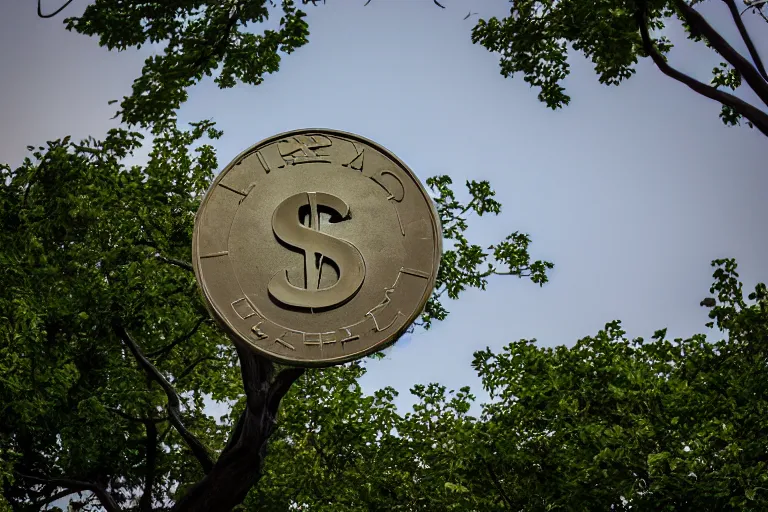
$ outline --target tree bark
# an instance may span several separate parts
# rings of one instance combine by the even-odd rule
[[[675,0],[675,4],[688,24],[697,32],[703,36],[722,57],[728,61],[741,75],[743,79],[763,102],[768,106],[768,85],[755,67],[728,43],[723,36],[714,29],[699,12],[683,0]]]
[[[230,441],[211,470],[181,498],[174,508],[174,512],[226,512],[242,502],[251,488],[256,485],[261,476],[269,438],[275,430],[277,412],[282,398],[296,379],[305,372],[302,368],[290,368],[282,371],[273,379],[275,369],[273,364],[250,350],[237,345],[246,397],[246,408],[238,421]]]
[[[642,4],[635,12],[636,21],[639,28],[645,52],[649,55],[658,68],[665,74],[685,85],[701,95],[719,102],[731,108],[752,123],[759,131],[768,137],[768,114],[748,103],[733,95],[701,82],[690,76],[683,73],[669,65],[663,55],[656,49],[650,36],[645,12],[645,8]]]
[[[730,11],[735,24],[736,24],[741,36],[758,71],[763,79],[768,83],[768,74],[764,66],[761,58],[744,24],[734,0],[724,0]]]
[[[157,427],[154,421],[149,420],[144,423],[147,432],[146,445],[146,451],[145,455],[146,461],[144,490],[139,502],[139,507],[141,512],[152,512],[153,508],[153,489],[157,460],[157,454],[158,432]]]

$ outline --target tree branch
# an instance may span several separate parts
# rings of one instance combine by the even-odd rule
[[[158,254],[156,258],[164,262],[178,267],[191,272],[195,272],[191,263],[176,259],[163,256]]]
[[[70,489],[66,489],[64,490],[49,496],[42,500],[35,502],[32,506],[37,508],[41,508],[45,505],[62,498],[81,491]]]
[[[41,18],[45,19],[54,17],[67,7],[74,0],[69,0],[53,13],[47,15],[43,15],[41,7],[41,0],[38,0],[37,15]]]
[[[157,458],[157,450],[158,432],[156,424],[151,421],[146,421],[145,424],[147,434],[146,441],[146,465],[144,487],[143,493],[139,502],[139,508],[141,512],[149,512],[153,511],[152,490],[154,484]]]
[[[768,18],[762,11],[762,9],[767,2],[768,4],[768,0],[759,0],[751,2],[749,0],[745,0],[745,5],[747,6],[741,13],[742,16],[748,9],[753,9],[753,14],[755,12],[763,18],[768,23]]]
[[[167,405],[170,421],[200,463],[206,474],[213,468],[213,462],[205,446],[190,432],[184,427],[180,413],[180,399],[174,388],[152,363],[144,356],[136,342],[124,327],[116,320],[113,327],[118,336],[133,354],[139,366],[148,376],[159,384],[167,396]]]
[[[745,0],[744,2],[747,7],[746,7],[744,11],[742,11],[742,15],[747,10],[751,8],[759,8],[763,5],[767,3],[768,3],[768,0]]]
[[[183,370],[179,374],[174,380],[174,384],[191,373],[197,366],[203,362],[208,361],[218,361],[219,359],[213,356],[201,356],[191,363]]]
[[[158,437],[159,442],[163,442],[173,427],[173,426],[169,424]]]
[[[94,494],[99,500],[104,508],[109,512],[118,512],[121,510],[111,495],[105,489],[96,483],[65,478],[45,478],[17,473],[18,476],[35,484],[48,485],[57,488],[61,487],[73,491],[67,494],[82,491],[88,491]]]
[[[510,510],[514,510],[515,508],[503,488],[496,474],[493,470],[489,462],[483,458],[483,461],[487,471],[492,480],[494,486],[500,494],[507,506]]]
[[[734,0],[724,0],[728,7],[741,36],[758,71],[764,80],[768,81],[768,74],[765,69],[759,54],[756,49],[752,40],[741,18]]]
[[[190,331],[189,331],[164,347],[146,354],[147,357],[154,358],[168,353],[176,346],[189,340],[193,336],[195,335],[201,326],[207,319],[206,317],[201,317],[195,324]]]
[[[257,355],[250,350],[237,344],[236,348],[240,361],[247,406],[251,414],[255,413],[266,407],[269,414],[274,417],[279,407],[279,403],[295,381],[306,372],[304,368],[290,367],[283,370],[272,380],[275,368],[273,364],[267,360]]]
[[[177,75],[182,76],[188,74],[191,69],[193,74],[208,60],[213,57],[223,58],[227,46],[227,42],[231,36],[233,30],[240,19],[241,15],[241,10],[243,5],[238,1],[229,12],[226,23],[222,32],[215,42],[205,42],[202,47],[208,47],[209,51],[201,54],[187,69],[177,70]],[[187,70],[187,73],[182,72]]]
[[[246,401],[246,408],[237,421],[233,434],[212,470],[187,493],[175,506],[174,512],[192,512],[214,510],[229,510],[243,501],[247,493],[259,480],[267,450],[268,441],[276,426],[276,416],[280,401],[293,383],[305,370],[301,368],[290,368],[282,371],[273,379],[275,368],[272,363],[236,342],[236,347],[240,362]]]
[[[639,7],[635,14],[637,23],[641,34],[644,50],[663,73],[684,84],[701,95],[714,100],[733,109],[753,123],[764,135],[768,136],[768,115],[760,110],[733,95],[701,82],[671,67],[654,46],[649,34],[645,12],[643,7]]]
[[[758,72],[753,65],[738,52],[710,25],[702,15],[684,0],[675,0],[675,4],[682,14],[686,22],[695,30],[705,37],[715,50],[729,62],[739,73],[763,102],[768,106],[768,84]]]
[[[305,368],[295,368],[291,367],[283,370],[279,373],[270,388],[268,402],[268,406],[272,414],[276,416],[281,401],[295,381],[305,373]]]

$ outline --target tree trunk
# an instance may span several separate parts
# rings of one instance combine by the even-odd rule
[[[272,363],[252,353],[250,349],[238,347],[238,351],[247,401],[247,407],[239,419],[229,443],[209,473],[191,488],[184,497],[180,499],[173,510],[177,512],[225,512],[242,503],[250,489],[257,483],[261,476],[269,438],[275,430],[277,411],[281,400],[292,384],[305,370],[300,368],[291,368],[281,371],[273,381],[274,367]]]
[[[222,455],[208,474],[191,489],[177,504],[174,510],[179,512],[208,511],[229,511],[244,500],[249,490],[258,482],[267,450],[268,440],[274,429],[274,420],[266,415],[255,415],[246,410],[242,435],[236,446],[230,451]]]

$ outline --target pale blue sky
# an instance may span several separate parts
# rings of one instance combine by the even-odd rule
[[[714,257],[736,257],[748,288],[768,279],[768,235],[763,223],[768,216],[768,139],[752,129],[723,127],[717,117],[720,107],[661,74],[650,62],[640,62],[637,75],[617,89],[599,85],[590,64],[578,56],[566,85],[574,100],[564,111],[548,111],[523,80],[500,77],[496,56],[469,41],[474,19],[462,21],[470,6],[484,17],[506,13],[507,1],[445,1],[445,11],[426,0],[374,0],[364,9],[362,0],[329,0],[326,6],[309,8],[310,44],[284,59],[282,69],[258,87],[242,86],[222,91],[210,82],[194,88],[180,116],[187,121],[212,117],[226,133],[216,144],[221,166],[251,144],[274,133],[302,127],[326,127],[355,132],[381,143],[405,161],[422,178],[447,173],[460,185],[467,179],[489,179],[503,205],[502,215],[471,223],[470,240],[488,246],[516,229],[533,235],[532,256],[553,261],[556,267],[544,288],[508,277],[493,278],[486,292],[469,291],[460,301],[446,304],[452,313],[446,321],[395,346],[384,361],[372,363],[363,383],[368,392],[389,384],[401,392],[400,405],[411,404],[407,391],[413,384],[437,381],[453,389],[468,384],[479,393],[479,381],[470,366],[473,351],[489,346],[495,349],[520,338],[538,338],[543,345],[570,344],[620,318],[631,336],[646,336],[665,326],[673,337],[703,332],[707,312],[697,304],[708,293]],[[3,0],[0,16],[0,160],[15,164],[25,155],[25,146],[64,136],[101,136],[113,123],[107,101],[127,94],[148,50],[109,53],[91,39],[64,31],[61,16],[52,20],[36,19],[34,1]],[[718,60],[707,49],[683,43],[672,54],[672,64],[705,79]],[[729,37],[734,35],[724,5],[715,1],[703,10]],[[768,59],[768,26],[755,24],[757,44]],[[87,0],[76,0],[65,13],[82,12]],[[675,42],[682,31],[677,26],[668,32]]]

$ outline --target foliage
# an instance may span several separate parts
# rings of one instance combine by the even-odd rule
[[[488,455],[495,452],[493,468],[515,480],[506,491],[514,506],[528,510],[542,510],[580,503],[584,510],[763,510],[768,504],[767,484],[768,433],[762,419],[768,411],[766,340],[768,333],[768,296],[762,283],[750,297],[755,304],[745,304],[734,260],[716,260],[712,293],[716,293],[717,304],[709,313],[716,326],[728,333],[728,339],[709,344],[701,334],[685,339],[667,340],[665,329],[656,332],[650,341],[626,338],[619,322],[611,322],[596,336],[583,339],[571,348],[541,349],[525,339],[512,344],[496,355],[486,350],[477,354],[474,364],[495,401],[484,408]]]
[[[264,79],[264,75],[278,71],[282,53],[289,54],[306,43],[309,33],[304,12],[297,8],[292,0],[282,0],[282,16],[277,30],[266,29],[260,35],[249,30],[250,26],[267,22],[271,12],[266,0],[240,0],[228,2],[191,0],[178,1],[110,0],[97,0],[87,6],[82,16],[65,19],[67,29],[91,36],[98,36],[100,45],[118,51],[149,44],[162,46],[162,52],[146,59],[141,76],[134,81],[132,94],[122,100],[119,113],[126,124],[151,127],[156,133],[174,124],[176,110],[188,97],[187,89],[207,76],[216,75],[215,81],[222,88],[232,88],[238,81],[258,86]]]
[[[523,339],[500,352],[479,351],[473,363],[492,398],[478,419],[468,415],[473,398],[467,387],[454,392],[435,384],[412,389],[419,402],[411,414],[397,414],[392,388],[365,396],[357,383],[372,359],[299,376],[238,352],[207,319],[188,263],[193,215],[217,165],[213,148],[203,140],[221,136],[208,121],[181,131],[174,121],[189,87],[210,75],[224,88],[239,82],[257,84],[279,67],[280,56],[306,44],[309,29],[292,1],[284,0],[279,28],[254,35],[248,26],[269,21],[267,1],[94,1],[80,18],[67,18],[68,29],[98,37],[102,45],[119,50],[153,43],[162,52],[149,58],[119,112],[127,125],[150,128],[156,136],[147,165],[129,164],[141,136],[126,130],[113,130],[104,141],[54,141],[35,149],[19,168],[0,170],[0,273],[4,286],[0,294],[0,482],[6,502],[16,510],[35,510],[59,497],[82,492],[72,506],[85,510],[163,510],[196,500],[222,468],[247,467],[246,489],[258,480],[267,439],[274,438],[262,477],[245,502],[248,510],[458,510],[645,509],[766,509],[765,353],[767,293],[761,284],[745,303],[733,260],[716,261],[712,322],[728,332],[728,339],[711,345],[700,335],[671,341],[659,330],[650,342],[626,339],[618,321],[572,347],[543,348]],[[561,84],[568,72],[566,44],[592,58],[602,82],[616,85],[631,76],[638,58],[649,56],[664,73],[724,105],[722,120],[733,125],[743,117],[767,134],[766,113],[721,90],[746,84],[766,103],[765,71],[742,28],[733,0],[725,0],[754,63],[743,58],[684,0],[612,0],[605,2],[516,0],[509,18],[479,22],[472,39],[501,54],[503,74],[522,73],[549,106],[557,109],[570,101]],[[467,240],[467,215],[501,212],[488,182],[469,181],[467,203],[457,200],[448,177],[430,179],[449,246],[444,255],[437,289],[422,317],[424,327],[448,314],[440,299],[456,299],[466,287],[484,288],[491,274],[510,274],[544,284],[550,263],[530,260],[528,235],[516,232],[487,250]],[[671,42],[650,36],[674,15],[683,20],[691,38],[709,45],[727,61],[715,70],[711,87],[683,74],[665,63]],[[236,404],[220,423],[204,411],[204,396]],[[274,433],[277,404],[297,377]],[[254,416],[265,426],[253,436]]]
[[[472,31],[472,41],[499,55],[501,72],[506,78],[521,73],[525,81],[539,90],[539,99],[554,110],[571,102],[562,82],[571,73],[568,58],[569,47],[592,60],[601,83],[616,86],[633,75],[639,58],[650,57],[660,71],[702,95],[722,104],[720,119],[727,125],[738,125],[743,120],[768,136],[768,112],[730,93],[746,85],[764,105],[768,105],[768,73],[742,18],[747,13],[767,22],[764,0],[744,0],[741,7],[733,0],[723,0],[748,52],[748,58],[737,51],[695,8],[705,0],[612,0],[596,3],[589,0],[512,0],[509,17],[481,19]],[[222,88],[232,87],[239,82],[258,85],[267,74],[278,71],[282,53],[287,55],[308,42],[309,31],[304,12],[290,0],[282,1],[279,29],[254,33],[253,26],[267,23],[276,6],[271,0],[235,0],[231,2],[189,1],[124,1],[98,0],[87,7],[83,16],[66,18],[67,29],[98,37],[101,45],[118,51],[153,43],[163,51],[148,58],[140,76],[134,82],[132,94],[122,99],[120,114],[126,123],[159,130],[173,123],[176,111],[187,98],[187,89],[209,75]],[[664,36],[653,38],[653,33],[663,29],[677,17],[691,40],[708,46],[722,58],[708,84],[686,74],[669,64],[666,57],[674,44]]]
[[[484,489],[468,489],[464,466],[471,455],[475,422],[468,414],[471,397],[467,388],[454,392],[436,384],[416,386],[411,392],[420,400],[413,412],[402,416],[397,413],[393,401],[397,394],[392,388],[381,389],[370,396],[363,394],[357,381],[366,372],[365,363],[354,363],[310,374],[297,382],[283,404],[281,423],[273,439],[262,480],[246,502],[245,509],[254,511],[299,510],[346,512],[357,511],[472,510],[471,505],[479,503]],[[479,510],[493,510],[482,506]]]
[[[551,262],[538,260],[532,262],[528,250],[531,240],[529,235],[515,232],[507,236],[503,241],[488,247],[494,259],[489,261],[490,254],[477,244],[470,244],[465,233],[468,227],[467,214],[473,212],[480,217],[487,213],[498,215],[501,211],[501,204],[494,199],[495,194],[488,181],[467,180],[466,185],[471,199],[464,205],[460,202],[451,188],[452,180],[446,174],[427,179],[427,185],[435,195],[434,201],[442,226],[444,240],[451,244],[451,248],[444,250],[434,292],[427,305],[419,323],[428,329],[433,320],[444,320],[448,313],[439,300],[445,293],[451,299],[457,299],[460,293],[469,287],[485,290],[490,275],[512,275],[520,278],[527,277],[541,286],[549,280],[546,271],[555,267]]]
[[[562,84],[570,71],[568,60],[569,46],[592,61],[601,84],[617,85],[633,75],[639,57],[650,57],[662,72],[702,95],[722,104],[721,118],[725,124],[736,125],[745,117],[750,127],[756,126],[763,134],[768,135],[768,113],[723,90],[737,90],[744,81],[764,104],[768,106],[768,75],[741,16],[748,12],[765,17],[762,11],[765,2],[744,1],[745,8],[740,12],[735,0],[723,0],[749,53],[749,60],[743,56],[713,28],[694,6],[704,0],[610,0],[597,3],[589,0],[513,0],[509,16],[501,19],[495,17],[479,21],[472,31],[472,40],[500,56],[501,72],[506,78],[520,72],[527,83],[539,90],[539,99],[552,109],[560,108],[571,101]],[[666,55],[674,45],[665,35],[654,39],[651,32],[663,30],[674,17],[681,21],[690,40],[700,42],[715,51],[724,61],[714,69],[711,84],[704,83],[675,69],[667,62]]]
[[[201,412],[204,392],[223,398],[239,392],[236,370],[231,368],[234,353],[207,320],[206,312],[197,299],[193,275],[161,261],[156,255],[176,256],[188,253],[194,210],[217,165],[211,145],[188,148],[205,136],[218,137],[209,123],[199,123],[190,131],[170,130],[156,138],[148,166],[128,166],[126,160],[140,142],[140,135],[116,129],[102,142],[87,140],[78,145],[66,138],[35,149],[18,170],[3,169],[0,202],[3,227],[0,245],[0,271],[4,285],[0,301],[2,336],[0,394],[3,406],[2,448],[15,464],[15,485],[6,488],[5,496],[21,511],[21,501],[36,502],[54,493],[58,486],[39,488],[18,475],[91,481],[111,490],[117,503],[145,478],[146,438],[151,434],[172,452],[154,452],[156,472],[183,481],[201,474],[175,431],[167,428],[167,417],[162,411],[165,395],[136,370],[135,362],[112,330],[113,319],[119,318],[142,339],[144,348],[166,375],[171,376],[187,410],[186,422],[215,450],[221,428]],[[155,496],[172,495],[169,478],[155,482]],[[172,343],[189,335],[180,349]]]
[[[248,511],[286,510],[337,511],[397,510],[410,511],[605,510],[765,510],[768,506],[768,428],[763,420],[768,412],[768,344],[768,292],[762,283],[744,300],[734,260],[717,260],[711,314],[714,325],[727,332],[727,339],[710,344],[701,333],[686,339],[667,339],[665,330],[658,330],[650,340],[627,338],[618,321],[608,323],[603,330],[568,347],[540,347],[532,340],[513,341],[498,353],[488,349],[477,352],[473,364],[491,398],[478,419],[467,414],[474,399],[466,387],[455,393],[435,384],[412,388],[417,403],[412,413],[398,415],[393,404],[396,392],[386,388],[366,397],[355,382],[366,370],[360,363],[326,370],[299,380],[284,402],[282,422],[276,433],[264,478],[247,499]]]
[[[34,149],[18,169],[0,169],[0,274],[4,286],[0,291],[0,399],[4,420],[0,426],[0,477],[6,498],[16,510],[33,510],[64,492],[91,491],[92,500],[111,510],[160,508],[174,502],[210,472],[248,398],[242,390],[254,384],[229,340],[212,324],[201,301],[189,263],[194,215],[218,165],[213,149],[206,140],[220,137],[211,122],[200,122],[185,130],[173,127],[155,136],[147,165],[131,165],[132,153],[141,143],[141,135],[121,129],[112,130],[105,140],[76,143],[67,138]],[[528,238],[519,234],[494,255],[449,256],[443,266],[442,285],[451,287],[450,298],[457,298],[463,288],[485,286],[475,278],[486,261],[495,266],[509,264],[520,270],[533,266],[527,259]],[[450,211],[500,212],[488,182],[469,182],[469,203],[457,201],[446,177],[439,178],[439,201]],[[205,397],[237,403],[236,412],[221,425],[204,410]],[[461,240],[464,248],[474,248],[460,231],[467,227],[464,219],[459,230],[448,235]],[[436,298],[430,311],[445,311]],[[425,312],[427,325],[436,316]]]
[[[187,132],[176,127],[176,112],[187,97],[187,88],[212,75],[220,87],[231,87],[239,81],[256,85],[279,67],[280,56],[306,44],[308,31],[303,12],[290,0],[282,1],[279,28],[252,34],[253,24],[266,24],[276,5],[262,1],[207,2],[203,1],[160,2],[96,0],[80,16],[65,19],[67,29],[98,37],[102,46],[118,51],[152,44],[161,52],[148,58],[130,96],[123,98],[119,113],[126,125],[151,129],[155,137],[147,165],[129,165],[133,151],[140,146],[140,134],[121,129],[112,131],[104,141],[52,141],[45,147],[29,148],[32,154],[18,169],[2,168],[0,266],[5,286],[0,295],[2,369],[0,391],[4,414],[11,418],[0,428],[0,476],[6,500],[17,510],[36,509],[60,497],[87,491],[75,507],[148,510],[175,507],[186,510],[205,509],[227,490],[216,482],[231,483],[234,469],[239,483],[225,498],[236,504],[258,478],[280,399],[301,372],[289,370],[276,373],[270,363],[235,349],[212,324],[199,299],[188,260],[194,213],[217,165],[213,149],[201,139],[220,137],[210,121],[196,124]],[[466,205],[457,200],[446,176],[431,181],[450,239],[458,242],[445,253],[436,292],[421,317],[425,329],[448,314],[439,297],[445,290],[453,300],[467,287],[484,288],[489,275],[505,271],[544,284],[551,263],[529,260],[529,236],[517,232],[486,252],[466,239],[467,215],[501,212],[488,182],[468,182],[470,200]],[[237,404],[222,425],[203,411],[205,396]],[[53,17],[69,5],[69,0],[53,13],[39,17]]]

